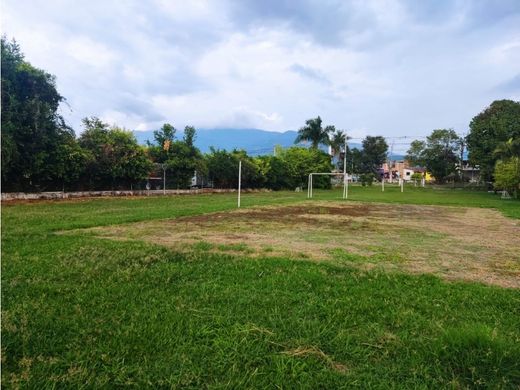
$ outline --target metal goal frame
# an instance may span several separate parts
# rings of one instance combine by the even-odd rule
[[[343,194],[342,198],[347,200],[348,196],[348,174],[346,173],[330,173],[314,172],[309,174],[307,190],[308,190],[307,196],[310,200],[313,196],[313,176],[316,175],[337,176],[343,176],[343,180],[344,184],[343,189]]]

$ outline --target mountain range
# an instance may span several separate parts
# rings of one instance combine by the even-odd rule
[[[252,156],[272,154],[276,144],[285,148],[295,146],[294,141],[297,136],[297,131],[291,130],[283,132],[276,132],[250,128],[215,128],[213,129],[197,129],[195,144],[203,153],[209,152],[211,147],[228,150],[238,149],[242,149]],[[152,130],[147,131],[135,131],[133,132],[138,142],[144,145],[148,141],[153,143],[154,139]],[[349,143],[349,147],[361,149],[361,144],[357,143]],[[391,158],[398,159],[402,159],[401,155],[396,155]],[[176,134],[178,138],[182,138],[182,132]]]
[[[294,141],[297,135],[296,131],[275,132],[249,128],[218,128],[214,129],[197,129],[195,144],[203,153],[209,152],[210,148],[231,150],[235,148],[245,150],[248,154],[253,156],[257,155],[272,154],[275,145],[280,145],[284,147],[294,146]],[[153,142],[153,131],[134,131],[134,134],[140,144],[146,144],[147,141]],[[176,135],[182,138],[182,133]]]
[[[256,129],[227,129],[219,128],[217,129],[197,129],[197,134],[195,140],[195,145],[204,153],[210,152],[210,148],[231,150],[235,149],[243,149],[251,156],[256,156],[264,154],[272,154],[276,144],[286,148],[293,146],[298,132],[293,130],[279,132]],[[147,131],[134,131],[134,134],[140,144],[144,145],[148,141],[153,142],[153,130]],[[350,144],[351,147],[359,147],[362,145],[356,144]],[[177,137],[182,137],[182,131]]]

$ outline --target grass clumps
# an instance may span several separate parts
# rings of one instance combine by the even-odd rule
[[[333,258],[334,259],[339,261],[354,262],[366,262],[366,257],[358,254],[352,253],[348,251],[343,248],[334,248],[329,251],[329,252]]]
[[[235,244],[223,244],[217,245],[217,249],[221,251],[227,252],[229,251],[233,252],[254,253],[254,251],[245,244],[243,243],[239,243]]]
[[[206,229],[187,233],[188,218],[197,217],[200,225],[217,212],[224,219],[236,205],[235,195],[127,199],[101,199],[66,202],[7,205],[2,206],[2,384],[7,388],[105,388],[124,387],[147,388],[466,388],[519,388],[520,290],[479,283],[443,280],[435,276],[364,268],[359,265],[372,261],[333,242],[330,246],[332,261],[314,261],[323,250],[309,250],[305,241],[299,241],[293,256],[281,255],[277,243],[262,241],[260,234],[248,241],[238,232],[219,232],[230,241],[209,241]],[[396,202],[500,206],[490,194],[441,193],[389,191],[383,195]],[[304,195],[286,192],[244,195],[243,206],[270,206],[273,215],[285,205],[293,207],[289,220],[299,214],[294,209],[309,210]],[[316,193],[333,201],[329,207],[324,199],[316,215],[306,212],[298,228],[317,218],[334,224],[342,191]],[[331,226],[338,243],[340,233],[368,234],[357,250],[385,247],[372,241],[378,231],[360,229],[348,230],[348,224]],[[138,223],[144,227],[143,234],[161,233],[157,242],[140,239],[139,231],[129,239],[122,232]],[[350,196],[355,199],[381,201],[382,195],[370,189],[353,188]],[[166,246],[170,230],[187,234],[180,248]],[[123,241],[78,230],[90,228],[111,228]],[[369,206],[348,201],[345,213],[356,213],[363,219]],[[245,254],[259,240],[257,257]],[[422,239],[423,248],[444,236]],[[184,227],[174,226],[180,218]],[[518,214],[512,206],[507,213]],[[241,212],[261,212],[252,208]],[[159,224],[151,230],[149,223]]]
[[[511,343],[498,333],[497,329],[491,329],[488,325],[476,324],[449,328],[445,330],[440,338],[433,343],[434,348],[432,352],[433,358],[437,360],[440,375],[451,382],[455,387],[484,388],[512,388],[520,385],[520,343]]]
[[[213,249],[214,247],[215,246],[211,243],[204,241],[200,241],[192,245],[193,250],[198,251],[209,251]]]

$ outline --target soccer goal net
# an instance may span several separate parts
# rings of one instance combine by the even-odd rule
[[[316,176],[330,176],[341,177],[343,180],[343,194],[342,198],[347,200],[348,196],[348,174],[340,173],[331,173],[313,172],[315,173],[310,173],[308,179],[308,188],[307,198],[311,199],[312,197],[313,199],[313,178]]]

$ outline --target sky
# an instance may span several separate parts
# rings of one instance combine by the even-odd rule
[[[520,0],[470,1],[425,0],[421,1],[363,0],[348,1],[244,0],[231,1],[99,0],[3,0],[1,6],[1,31],[8,39],[15,38],[30,63],[55,75],[58,91],[67,99],[60,112],[77,133],[81,133],[81,117],[98,116],[106,122],[134,130],[152,130],[168,122],[181,129],[186,125],[202,128],[256,128],[274,131],[297,130],[310,118],[320,115],[325,125],[333,125],[357,139],[371,134],[392,137],[421,137],[438,128],[452,128],[461,134],[467,132],[470,120],[496,99],[520,100]]]

